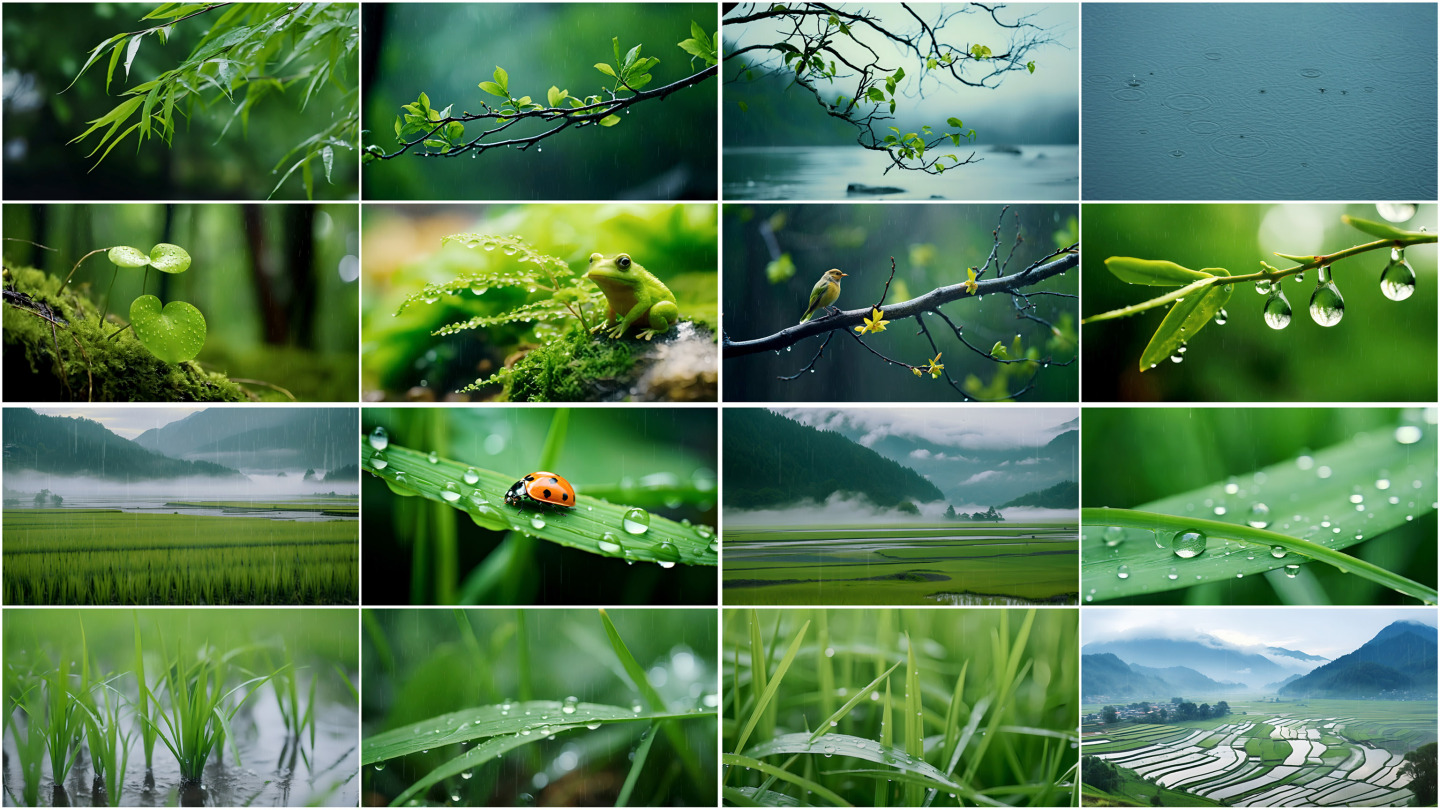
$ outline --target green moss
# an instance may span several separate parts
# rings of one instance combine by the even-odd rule
[[[224,375],[206,371],[193,361],[169,365],[152,355],[128,329],[115,335],[121,325],[110,319],[102,328],[99,308],[74,286],[61,290],[61,279],[32,268],[7,268],[3,329],[5,349],[4,378],[10,401],[245,401],[246,393]],[[52,313],[66,323],[53,323],[40,313]]]
[[[509,376],[505,398],[511,401],[554,402],[568,402],[606,399],[626,378],[634,363],[630,340],[615,340],[593,337],[576,328],[547,345],[536,348],[515,363]]]

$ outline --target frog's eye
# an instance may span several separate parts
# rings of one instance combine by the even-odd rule
[[[627,269],[631,266],[632,262],[631,258],[626,254],[619,254],[616,258],[617,265],[622,269]]]

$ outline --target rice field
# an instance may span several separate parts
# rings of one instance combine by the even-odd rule
[[[985,606],[1018,606],[1077,603],[1078,526],[1056,522],[1037,521],[1010,523],[817,527],[726,528],[723,578],[727,604],[779,605],[850,604]]]
[[[125,512],[107,509],[21,509],[4,511],[3,594],[6,605],[134,605],[355,604],[358,600],[358,522],[340,517],[305,520],[268,519],[254,515],[239,517]]]
[[[1082,736],[1082,753],[1129,770],[1157,786],[1233,806],[1392,806],[1409,804],[1414,795],[1407,787],[1412,778],[1399,770],[1406,752],[1436,739],[1436,703],[1432,701],[1309,701],[1299,704],[1233,703],[1230,717],[1166,725],[1143,724],[1085,727]]]

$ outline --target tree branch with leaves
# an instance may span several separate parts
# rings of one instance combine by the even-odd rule
[[[137,55],[146,42],[164,45],[178,26],[210,25],[192,51],[177,67],[121,92],[122,101],[90,124],[71,144],[97,139],[87,158],[99,154],[96,166],[133,133],[137,138],[137,149],[152,136],[172,145],[178,118],[190,118],[223,100],[233,106],[220,137],[237,121],[247,130],[251,113],[263,100],[303,87],[296,104],[304,111],[327,85],[340,91],[339,100],[326,116],[315,116],[327,123],[298,142],[279,158],[272,172],[284,169],[271,197],[299,170],[308,199],[314,196],[314,165],[317,161],[330,181],[337,150],[355,151],[359,137],[359,96],[354,76],[358,58],[358,5],[341,3],[224,3],[203,4],[163,3],[141,19],[152,22],[148,27],[111,36],[93,48],[76,77],[76,82],[108,52],[105,87],[108,92],[122,58],[126,83]]]
[[[691,21],[691,36],[675,44],[691,57],[691,66],[700,65],[691,75],[661,87],[646,89],[654,79],[651,72],[661,59],[642,55],[642,44],[636,44],[622,55],[619,36],[612,39],[614,63],[600,62],[593,65],[600,75],[608,78],[597,91],[581,96],[553,85],[546,91],[544,104],[511,88],[509,72],[497,65],[490,79],[477,83],[480,90],[500,101],[480,100],[478,112],[454,112],[453,102],[439,110],[434,109],[427,94],[421,91],[416,101],[406,104],[394,123],[394,134],[400,147],[388,152],[376,144],[366,146],[364,161],[397,159],[407,154],[424,158],[452,158],[467,154],[473,157],[490,150],[510,148],[525,151],[570,128],[611,127],[622,123],[621,115],[635,105],[661,100],[713,77],[717,71],[716,44],[699,23]],[[479,131],[467,132],[466,124],[481,122]],[[540,130],[524,133],[524,124],[537,124]],[[517,125],[523,129],[510,132]]]
[[[1166,359],[1181,363],[1189,342],[1210,322],[1223,326],[1230,318],[1225,309],[1237,284],[1254,284],[1257,292],[1267,296],[1263,309],[1264,322],[1274,330],[1286,329],[1292,319],[1292,308],[1280,285],[1283,280],[1291,277],[1303,283],[1305,272],[1315,269],[1318,283],[1309,300],[1309,314],[1317,324],[1327,327],[1338,326],[1344,315],[1345,302],[1334,280],[1333,265],[1339,261],[1377,251],[1388,251],[1388,259],[1379,276],[1380,292],[1391,301],[1403,301],[1413,294],[1417,278],[1404,253],[1410,246],[1437,243],[1437,234],[1404,229],[1343,214],[1343,222],[1377,239],[1327,254],[1310,256],[1275,253],[1293,265],[1282,269],[1260,260],[1258,272],[1236,273],[1218,267],[1193,270],[1171,261],[1114,256],[1105,259],[1106,268],[1121,281],[1135,285],[1173,287],[1173,291],[1129,306],[1084,318],[1082,325],[1126,317],[1169,305],[1169,310],[1139,358],[1140,372],[1155,368]]]
[[[903,99],[920,99],[944,85],[993,91],[1010,73],[1033,74],[1037,68],[1034,53],[1058,40],[1034,22],[1035,13],[1009,16],[1006,5],[974,3],[954,10],[901,3],[905,26],[864,8],[852,11],[826,3],[778,4],[739,4],[722,21],[732,38],[725,60],[730,82],[753,81],[759,76],[782,76],[808,93],[827,115],[853,126],[859,146],[889,155],[886,173],[895,168],[935,174],[980,160],[972,150],[967,156],[935,150],[973,143],[977,135],[958,115],[947,117],[943,126],[926,124],[909,133],[891,124]],[[1008,42],[998,54],[989,44],[964,41],[951,31],[959,17],[982,14]],[[746,103],[739,101],[740,113],[749,112]]]
[[[992,236],[991,249],[979,265],[967,268],[965,281],[937,288],[906,301],[885,305],[897,269],[893,256],[888,277],[877,302],[864,308],[824,315],[757,339],[735,341],[725,332],[722,342],[724,360],[729,360],[768,351],[781,352],[810,337],[824,335],[814,354],[796,373],[778,378],[792,381],[817,369],[836,333],[844,334],[872,357],[885,364],[908,371],[915,376],[943,379],[966,401],[998,401],[1019,398],[1034,388],[1044,370],[1074,365],[1076,344],[1073,339],[1073,320],[1057,323],[1039,314],[1036,299],[1051,296],[1076,299],[1075,294],[1033,289],[1037,284],[1079,267],[1078,241],[1011,273],[1009,266],[1018,245],[1023,241],[1017,224],[1013,242],[1005,246],[1003,234],[1006,213],[1011,206],[1003,206]],[[1032,331],[1029,341],[1018,332],[1010,343],[998,339],[988,348],[975,344],[964,332],[962,306],[986,296],[1008,296],[1015,318]],[[915,363],[888,355],[870,335],[886,331],[892,323],[913,318],[917,331],[935,354]],[[968,362],[951,359],[948,372],[944,361],[945,341],[953,339]],[[995,374],[988,383],[974,372],[977,365],[991,367]],[[970,370],[962,378],[957,370],[962,367]]]

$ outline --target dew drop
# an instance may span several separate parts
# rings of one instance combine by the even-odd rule
[[[601,724],[598,722],[591,723],[587,723],[585,727],[589,730],[595,730],[599,728]]]
[[[619,556],[624,553],[624,548],[619,538],[610,532],[605,532],[598,542],[599,550],[603,553],[612,556]]]
[[[1397,443],[1407,445],[1414,444],[1420,441],[1423,435],[1423,431],[1418,426],[1410,425],[1403,425],[1395,429],[1394,436]]]
[[[373,764],[373,769],[377,771],[382,771],[386,768],[386,763],[382,761],[383,762],[377,762]]]
[[[680,552],[673,542],[666,540],[654,549],[654,553],[660,566],[666,569],[673,568],[681,558]]]
[[[632,508],[623,515],[622,526],[627,533],[637,535],[643,534],[648,531],[650,520],[649,513],[642,509],[638,508]]]
[[[1264,305],[1263,315],[1266,325],[1273,329],[1278,330],[1284,329],[1290,324],[1292,316],[1292,307],[1282,292],[1276,288]]]
[[[1115,526],[1105,528],[1102,538],[1105,545],[1112,548],[1118,546],[1123,542],[1125,533],[1123,528]]]
[[[458,486],[453,482],[447,482],[444,486],[440,493],[442,498],[447,502],[452,503],[458,501],[461,497],[461,493]]]
[[[1278,559],[1286,557],[1286,551],[1281,545],[1273,545],[1270,550],[1271,556]]]
[[[1228,313],[1223,308],[1212,318],[1217,325],[1225,325],[1228,321]]]
[[[1116,571],[1116,576],[1120,579],[1128,579],[1130,575],[1130,569],[1128,565],[1122,563]]]
[[[437,451],[431,450],[427,457],[428,462],[432,464],[438,464],[439,458]]]
[[[1296,577],[1298,575],[1301,565],[1292,563],[1284,565],[1284,572],[1287,577],[1292,578]]]
[[[478,471],[473,467],[469,467],[463,475],[463,479],[466,484],[473,485],[477,483],[479,479]]]
[[[1326,281],[1317,286],[1310,299],[1309,311],[1313,320],[1321,326],[1328,327],[1336,325],[1342,320],[1344,312],[1344,300],[1337,288],[1332,282]]]
[[[1252,505],[1247,518],[1248,525],[1254,528],[1262,529],[1268,527],[1271,513],[1269,506],[1261,502],[1257,502]]]
[[[1176,556],[1183,558],[1193,558],[1204,552],[1207,544],[1207,537],[1203,532],[1196,530],[1183,530],[1174,534],[1171,540],[1171,547]]]
[[[1171,567],[1167,573],[1167,578],[1172,581],[1178,579],[1179,574],[1177,568]]]
[[[1271,279],[1262,279],[1255,282],[1255,291],[1260,294],[1265,295],[1271,295],[1275,290],[1277,285]]]
[[[388,433],[384,427],[376,427],[368,438],[369,443],[376,451],[384,451],[388,446]]]
[[[474,774],[472,770],[462,771],[459,775],[464,780],[468,780],[472,778]],[[456,797],[457,802],[459,797]]]
[[[568,696],[563,701],[561,709],[562,713],[567,714],[574,714],[579,701],[578,697],[574,696]]]
[[[1215,515],[1220,516],[1224,516],[1227,512],[1227,508],[1222,505],[1216,505],[1213,510]]]
[[[388,462],[382,453],[377,451],[371,458],[370,461],[371,467],[376,470],[383,470],[388,466]]]
[[[1392,248],[1389,262],[1382,271],[1380,279],[1381,289],[1386,298],[1395,301],[1401,301],[1407,299],[1415,292],[1416,284],[1416,275],[1412,267],[1404,257],[1404,249]]]
[[[543,529],[547,524],[543,516],[539,514],[534,514],[530,520],[530,525],[537,530]]]
[[[1391,481],[1387,478],[1376,479],[1375,486],[1378,490],[1385,490],[1389,489],[1391,485]]]
[[[835,754],[836,750],[835,746],[827,744],[823,748],[824,755],[828,758],[833,756]]]

